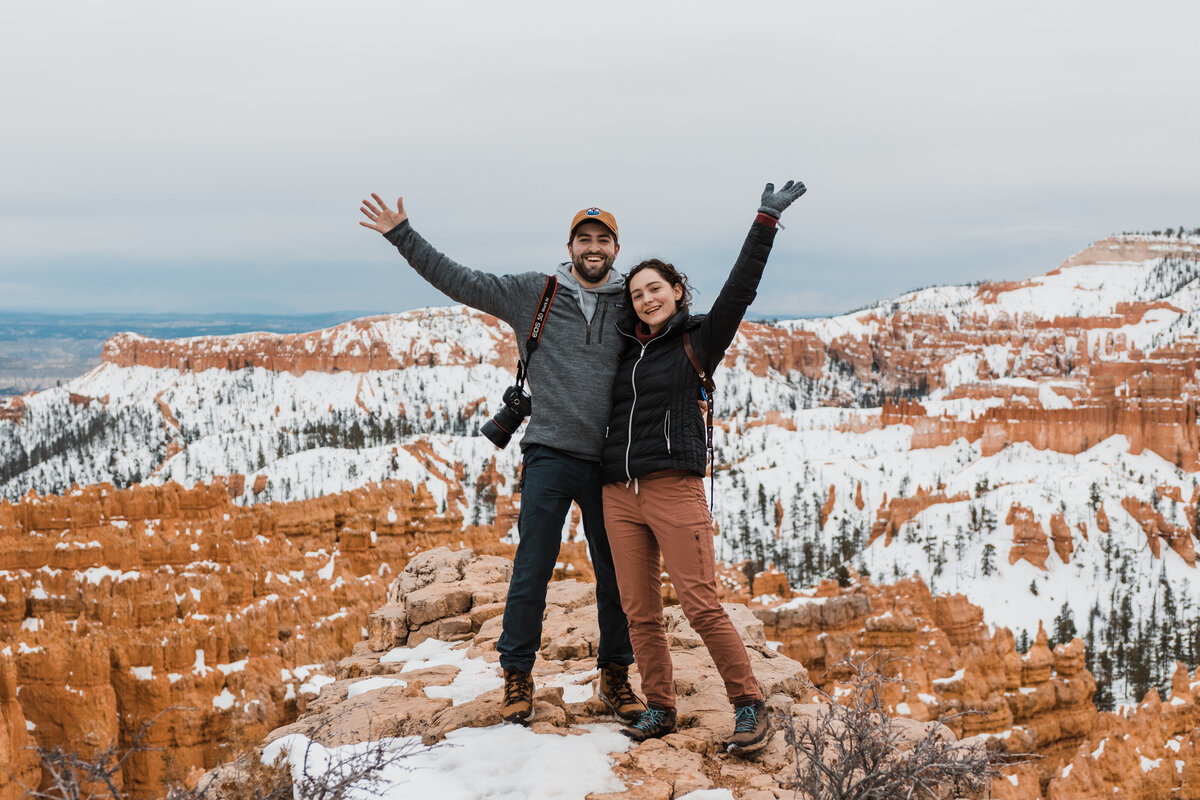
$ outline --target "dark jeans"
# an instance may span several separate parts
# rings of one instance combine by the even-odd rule
[[[519,540],[503,618],[503,632],[497,643],[502,668],[531,672],[540,645],[547,590],[559,552],[563,526],[573,500],[579,505],[596,581],[596,591],[600,637],[597,662],[600,667],[610,664],[630,665],[634,660],[626,618],[621,606],[611,552],[604,526],[600,464],[579,459],[547,446],[531,445],[524,450],[523,483],[518,524]]]

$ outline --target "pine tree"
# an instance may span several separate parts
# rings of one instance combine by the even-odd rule
[[[1053,637],[1051,642],[1052,646],[1062,643],[1068,643],[1075,638],[1077,631],[1073,613],[1068,603],[1064,602],[1059,613],[1053,621],[1054,632]]]
[[[997,525],[997,518],[995,513],[985,506],[980,509],[980,520],[982,525],[990,535],[995,532]]]
[[[812,583],[819,570],[818,562],[815,543],[810,540],[805,540],[802,545],[801,550],[801,560],[799,565],[800,585],[807,585]]]
[[[1096,690],[1093,697],[1093,701],[1098,711],[1112,711],[1116,705],[1112,691],[1113,669],[1113,662],[1108,652],[1104,651],[1098,654],[1096,666],[1092,671],[1096,681]]]
[[[1139,702],[1153,685],[1154,667],[1154,656],[1152,644],[1146,630],[1139,621],[1137,636],[1128,656],[1130,664],[1128,672],[1130,689],[1134,698]]]
[[[739,539],[740,553],[743,557],[747,557],[750,551],[751,531],[746,511],[743,507],[739,511],[737,521],[737,527],[739,534]]]
[[[995,547],[990,542],[984,545],[980,568],[983,576],[990,576],[996,570],[995,559]]]

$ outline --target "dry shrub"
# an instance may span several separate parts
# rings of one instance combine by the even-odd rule
[[[964,714],[943,717],[940,724],[929,725],[922,736],[912,736],[914,726],[894,723],[883,710],[882,686],[899,680],[883,676],[884,664],[878,655],[844,659],[830,669],[845,670],[849,676],[850,690],[836,698],[819,689],[823,702],[817,714],[801,716],[786,714],[776,716],[793,758],[795,797],[811,800],[896,800],[903,797],[930,800],[967,795],[979,796],[990,789],[993,779],[1000,776],[1004,765],[1026,760],[1021,756],[1006,756],[983,747],[959,744],[945,723]]]
[[[163,788],[165,800],[338,800],[380,787],[385,771],[400,764],[419,749],[419,743],[398,744],[387,739],[373,739],[370,727],[366,737],[368,746],[362,749],[350,748],[330,763],[322,765],[317,775],[308,774],[321,739],[330,732],[340,714],[322,720],[309,731],[302,761],[306,768],[302,778],[294,780],[287,759],[282,755],[272,764],[263,764],[262,748],[244,743],[236,748],[236,756],[196,782],[167,754],[164,758],[167,780]],[[33,747],[41,763],[46,789],[23,786],[27,800],[127,800],[130,796],[122,787],[122,768],[132,755],[161,749],[145,746],[145,736],[161,714],[177,709],[173,707],[148,720],[133,737],[128,748],[119,747],[115,741],[106,749],[88,758],[56,748]]]

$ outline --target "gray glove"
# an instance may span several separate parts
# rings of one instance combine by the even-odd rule
[[[806,186],[800,181],[788,180],[780,190],[776,193],[773,183],[767,183],[761,198],[762,206],[757,210],[778,220],[782,212],[787,208],[798,198],[806,192]]]

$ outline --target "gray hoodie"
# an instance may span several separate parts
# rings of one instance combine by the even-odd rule
[[[611,389],[622,344],[616,329],[623,297],[624,279],[613,269],[607,283],[592,290],[582,287],[571,272],[569,264],[562,264],[555,273],[559,284],[536,353],[528,362],[528,389],[532,397],[532,410],[521,444],[522,450],[532,444],[545,445],[586,460],[600,462],[611,406]],[[514,330],[522,360],[526,358],[525,346],[547,275],[539,272],[498,275],[463,267],[435,249],[405,221],[385,235],[417,273],[449,298],[500,318]],[[497,405],[505,386],[490,387]]]

